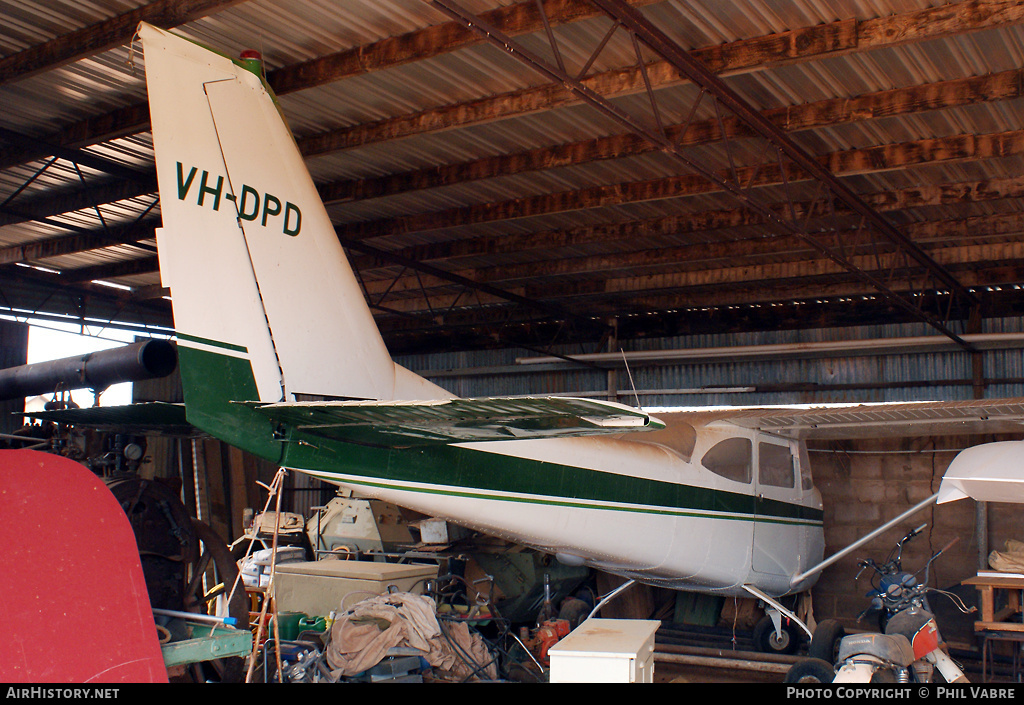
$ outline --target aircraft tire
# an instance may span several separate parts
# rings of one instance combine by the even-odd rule
[[[788,620],[784,619],[782,625],[782,637],[776,635],[775,628],[771,618],[766,615],[756,625],[753,632],[753,639],[756,650],[763,653],[776,654],[791,654],[796,652],[800,644],[801,638],[801,633],[798,627]]]

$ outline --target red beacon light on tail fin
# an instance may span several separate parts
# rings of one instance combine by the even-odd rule
[[[240,53],[240,59],[239,63],[245,68],[258,76],[262,76],[263,64],[261,53],[255,50],[249,49]]]

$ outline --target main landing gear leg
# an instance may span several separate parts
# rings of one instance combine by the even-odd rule
[[[780,653],[785,654],[795,652],[799,644],[799,628],[810,638],[811,632],[807,625],[777,600],[752,585],[744,585],[743,589],[766,604],[766,616],[756,627],[754,633],[755,646],[761,651],[768,653]],[[783,617],[787,618],[784,622]]]

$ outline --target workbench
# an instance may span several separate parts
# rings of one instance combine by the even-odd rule
[[[223,658],[247,656],[252,650],[252,633],[248,630],[176,619],[171,621],[164,627],[172,634],[172,639],[161,646],[165,665],[168,669],[200,662]]]
[[[1024,624],[1022,612],[1024,589],[1024,575],[1003,573],[986,572],[962,582],[973,586],[979,591],[981,618],[975,622],[975,631],[982,640],[982,657],[983,681],[987,682],[990,642],[1000,641],[1011,642],[1013,677],[1016,681],[1019,674],[1021,648],[1024,644]],[[1005,605],[999,598],[1005,594]]]

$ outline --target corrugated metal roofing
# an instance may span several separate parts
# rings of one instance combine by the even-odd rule
[[[594,345],[607,330],[599,322],[616,317],[626,339],[668,339],[706,327],[735,336],[745,329],[801,328],[800,317],[720,315],[729,306],[787,304],[816,295],[815,326],[893,316],[875,303],[877,292],[794,241],[737,216],[738,201],[717,189],[689,187],[687,167],[659,152],[611,153],[598,160],[556,154],[557,147],[626,133],[625,128],[576,100],[546,99],[535,109],[509,110],[514,102],[544,90],[546,79],[481,40],[438,52],[428,43],[397,64],[378,68],[376,51],[391,38],[423,38],[426,28],[447,26],[451,19],[421,0],[300,1],[250,0],[218,4],[174,30],[232,55],[251,47],[262,52],[270,79],[337,52],[358,52],[368,67],[298,90],[280,90],[280,102],[301,145],[339,130],[350,143],[310,155],[307,162],[318,185],[390,188],[386,195],[331,201],[327,209],[346,242],[366,241],[393,255],[350,252],[387,338],[401,352],[495,345],[551,347],[568,335]],[[1024,166],[1024,96],[1007,93],[938,109],[855,114],[848,120],[821,120],[786,134],[815,157],[913,142],[889,155],[861,153],[861,162],[835,174],[969,286],[992,300],[995,316],[1017,306],[1021,229],[1011,218],[1024,209],[1018,180]],[[106,295],[74,281],[74,270],[107,265],[108,278],[137,290],[105,305],[115,310],[127,300],[167,324],[169,311],[159,298],[159,272],[144,269],[153,256],[153,242],[111,244],[102,233],[160,213],[151,193],[96,168],[57,158],[9,138],[0,141],[0,249],[47,241],[59,255],[0,250],[0,295],[40,288],[29,300],[38,306],[54,283],[12,270],[15,261],[60,270],[70,291],[101,298]],[[974,32],[967,24],[947,35],[916,41],[912,31],[900,43],[865,32],[855,40],[873,44],[726,69],[720,78],[757,110],[803,110],[807,104],[1024,69],[1024,10],[981,0],[968,22],[998,6],[1003,22]],[[133,111],[145,102],[144,55],[126,36],[106,50],[88,52],[28,76],[0,77],[0,129],[85,152],[146,173],[153,153],[144,118]],[[963,5],[932,0],[728,1],[638,1],[630,3],[682,48],[701,56],[768,35],[885,23],[930,8],[947,8],[947,21]],[[143,2],[0,0],[0,59],[28,60],[33,49],[147,5]],[[609,101],[648,124],[717,121],[713,102],[690,82],[658,82],[656,116],[643,90],[610,93]],[[731,161],[759,172],[774,166],[763,142],[744,137],[727,144],[703,140],[682,149],[693,162],[727,174]],[[610,24],[599,15],[552,24],[560,52],[571,68],[586,63]],[[594,62],[591,74],[628,69],[635,60],[632,43],[620,30]],[[756,188],[770,203],[810,201],[819,191],[804,181]],[[496,176],[462,177],[480,162],[532,153],[542,166],[525,169],[502,167]],[[501,299],[501,291],[567,309],[565,320]],[[553,57],[540,25],[513,39],[540,56]],[[467,0],[460,5],[477,14],[520,6],[510,1]],[[930,154],[922,140],[973,137]],[[661,372],[652,389],[693,383]],[[427,185],[396,188],[389,181],[412,176]],[[77,236],[93,238],[91,246],[57,245]],[[687,227],[688,219],[712,222],[718,227]],[[99,124],[122,124],[113,135]],[[551,12],[576,4],[548,3]],[[418,120],[435,126],[412,130]]]

